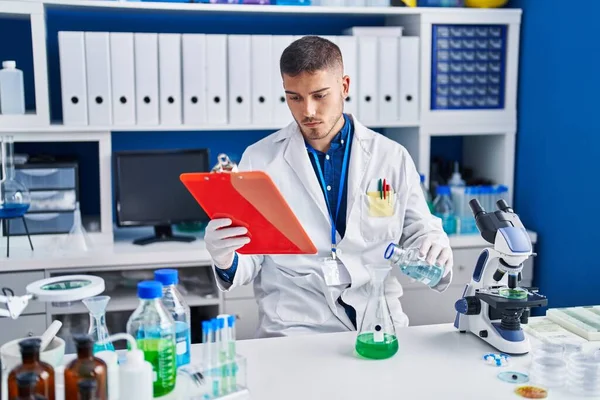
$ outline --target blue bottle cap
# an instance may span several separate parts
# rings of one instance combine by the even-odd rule
[[[163,294],[162,291],[164,286],[160,282],[156,281],[143,281],[138,284],[138,297],[141,299],[152,299],[161,298]]]
[[[217,319],[218,327],[219,329],[223,329],[225,326],[225,319],[221,318],[219,318]]]
[[[450,195],[450,190],[449,186],[438,186],[437,189],[437,194],[440,195]]]
[[[212,327],[210,321],[202,321],[202,331],[205,332],[210,332]]]
[[[231,315],[228,318],[228,327],[230,327],[230,328],[234,326],[235,320],[235,316]]]
[[[161,283],[166,286],[176,284],[178,283],[178,271],[174,269],[161,269],[154,272],[154,276],[155,280]]]
[[[219,321],[215,318],[214,317],[211,321],[212,330],[215,331],[217,331],[219,327],[218,322]]]

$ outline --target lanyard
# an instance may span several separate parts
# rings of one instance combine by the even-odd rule
[[[334,216],[330,208],[327,187],[322,169],[317,155],[315,149],[309,149],[314,158],[322,187],[324,192],[331,223],[331,240],[332,258],[336,260],[336,223],[341,203],[347,170],[349,151],[351,135],[349,130],[346,140],[346,146],[345,148],[339,187],[337,205]]]

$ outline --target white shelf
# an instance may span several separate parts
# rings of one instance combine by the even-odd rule
[[[264,5],[214,4],[190,3],[157,2],[82,0],[24,0],[31,2],[41,2],[48,8],[65,8],[70,9],[87,8],[142,10],[200,12],[233,13],[293,14],[327,14],[350,15],[419,15],[423,14],[444,15],[454,15],[458,13],[466,14],[474,17],[481,16],[486,16],[492,13],[497,17],[504,16],[508,18],[522,15],[520,9],[496,9],[458,8],[451,8],[437,7],[433,8],[419,7],[347,7],[301,6]]]
[[[81,126],[73,126],[58,124],[35,126],[11,126],[2,124],[0,119],[0,132],[4,131],[16,133],[28,133],[33,132],[46,133],[65,133],[74,132],[78,133],[87,132],[106,132],[110,131],[119,132],[136,132],[159,131],[240,131],[259,130],[276,131],[281,129],[285,126],[268,124],[264,125],[256,125],[252,124],[242,125],[233,125],[229,124],[215,125],[148,125],[144,126],[140,125],[118,126],[93,126],[89,125]],[[402,128],[419,127],[419,121],[399,121],[397,122],[370,124],[367,125],[371,128]]]
[[[132,311],[136,309],[139,303],[139,300],[136,294],[136,290],[133,288],[128,290],[120,289],[113,292],[106,292],[103,294],[111,297],[106,310],[107,312],[128,311]],[[192,294],[189,294],[184,296],[187,302],[190,307],[207,306],[218,306],[221,302],[215,293],[215,298],[208,298]],[[67,307],[62,308],[49,305],[48,310],[51,315],[68,314],[87,314],[88,312],[86,307],[80,302]]]
[[[12,132],[20,130],[25,131],[30,131],[34,129],[42,128],[48,125],[48,120],[34,112],[29,112],[20,115],[0,114],[0,131],[7,131]]]

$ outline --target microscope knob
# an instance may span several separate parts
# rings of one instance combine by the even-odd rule
[[[458,300],[455,304],[455,310],[459,313],[466,315],[476,315],[480,313],[481,309],[480,300],[473,296],[468,296]]]

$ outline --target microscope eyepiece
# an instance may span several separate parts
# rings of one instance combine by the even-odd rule
[[[469,205],[475,218],[481,213],[485,213],[485,211],[477,199],[473,199],[469,201]]]
[[[496,204],[499,210],[503,211],[504,212],[513,212],[513,211],[509,205],[508,205],[504,199],[499,199]]]

